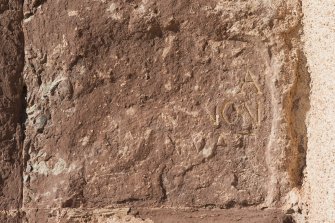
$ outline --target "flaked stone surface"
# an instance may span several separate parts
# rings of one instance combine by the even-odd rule
[[[291,132],[291,110],[296,108],[290,98],[294,91],[296,76],[299,15],[299,6],[297,2],[243,1],[131,1],[85,1],[62,0],[58,1],[24,1],[25,59],[24,79],[27,85],[27,106],[26,137],[24,150],[25,158],[23,205],[26,209],[75,208],[100,208],[110,205],[117,207],[133,206],[158,207],[162,205],[178,207],[213,207],[226,208],[252,206],[271,206],[279,204],[282,198],[299,180],[296,162],[300,158],[295,149],[299,145],[294,143],[297,134]]]

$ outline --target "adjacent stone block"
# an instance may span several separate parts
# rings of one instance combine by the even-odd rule
[[[12,217],[2,212],[10,211],[14,211],[20,207],[22,196],[22,156],[23,132],[22,124],[25,118],[23,114],[24,104],[24,95],[22,73],[24,62],[23,52],[24,48],[23,39],[23,34],[21,24],[22,16],[21,18],[22,7],[19,1],[11,0],[9,1],[0,1],[0,91],[0,179],[0,202],[1,222],[11,222]]]

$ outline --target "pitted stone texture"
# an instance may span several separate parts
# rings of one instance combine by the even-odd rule
[[[282,3],[275,6],[270,3],[255,1],[142,1],[86,1],[60,0],[35,3],[26,2],[24,24],[26,43],[26,64],[24,73],[28,88],[27,128],[26,153],[28,159],[24,175],[24,208],[95,208],[113,204],[115,206],[185,206],[230,208],[257,205],[272,205],[280,200],[279,196],[289,190],[285,160],[291,135],[285,129],[289,124],[285,118],[287,90],[295,74],[293,61],[288,60],[292,51],[291,39],[280,38],[283,32],[288,32],[296,26],[297,19],[290,4]]]
[[[23,54],[23,34],[21,25],[22,15],[21,17],[22,8],[19,0],[0,0],[0,89],[0,211],[7,211],[19,208],[22,194],[22,163],[21,152],[23,137],[21,124],[24,119],[22,115],[23,105],[23,90],[22,73],[24,61]],[[11,222],[11,217],[1,217],[1,222]]]

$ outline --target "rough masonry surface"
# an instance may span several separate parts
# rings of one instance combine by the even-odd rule
[[[89,0],[78,1],[72,0],[46,1],[42,0],[4,1],[0,2],[1,26],[7,27],[8,32],[0,35],[5,44],[0,58],[1,72],[1,122],[7,124],[0,142],[5,143],[2,164],[10,172],[1,182],[0,189],[7,191],[7,183],[14,192],[4,193],[12,201],[0,200],[6,204],[13,202],[13,206],[3,205],[6,210],[18,208],[24,222],[103,222],[126,218],[132,219],[128,207],[145,208],[217,208],[221,209],[244,208],[264,209],[281,207],[285,204],[290,211],[298,211],[297,203],[292,197],[301,185],[306,145],[306,130],[303,124],[306,91],[298,90],[307,83],[299,39],[301,10],[299,1],[243,1],[209,0],[191,1],[159,0],[129,0],[125,1]],[[280,213],[270,211],[269,218],[279,220]]]

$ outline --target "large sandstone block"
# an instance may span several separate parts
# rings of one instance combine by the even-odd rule
[[[27,137],[25,154],[29,157],[24,174],[24,205],[28,208],[48,207],[55,208],[103,207],[108,205],[217,207],[224,208],[251,206],[270,206],[281,201],[279,195],[290,190],[299,179],[291,173],[296,170],[286,158],[291,156],[291,145],[296,136],[289,131],[292,104],[289,97],[294,89],[297,73],[298,59],[289,60],[298,53],[297,36],[285,37],[286,33],[295,33],[299,28],[299,6],[295,3],[279,3],[248,1],[238,2],[224,1],[82,1],[63,1],[25,2],[24,21],[26,60],[24,74],[28,89],[27,101],[28,105]],[[292,160],[299,159],[292,155]]]
[[[306,114],[309,109],[309,79],[300,37],[302,33],[300,1],[268,0],[259,1],[201,0],[197,1],[183,0],[84,0],[80,1],[70,0],[47,1],[43,0],[0,0],[0,144],[1,148],[0,173],[0,222],[7,222],[189,222],[195,220],[199,222],[292,222],[292,217],[285,217],[281,209],[290,214],[306,214],[311,209],[312,219],[316,220],[314,209],[303,206],[302,201],[316,205],[328,190],[322,189],[323,196],[308,194],[318,186],[310,180],[320,171],[310,166],[319,163],[314,148],[320,138],[313,127],[308,127],[311,141],[307,142]],[[314,74],[320,72],[322,62],[314,62],[315,48],[313,40],[321,37],[313,34],[313,22],[320,21],[312,16],[311,3],[307,2],[304,6],[310,20],[306,19],[307,43],[308,61]],[[317,106],[315,98],[319,96],[325,79],[319,74],[311,79],[315,89],[312,99],[312,112]],[[332,172],[329,158],[327,175],[317,178],[325,185]],[[323,123],[311,116],[310,125],[322,127]],[[311,151],[307,157],[308,162],[304,177],[306,151]]]

